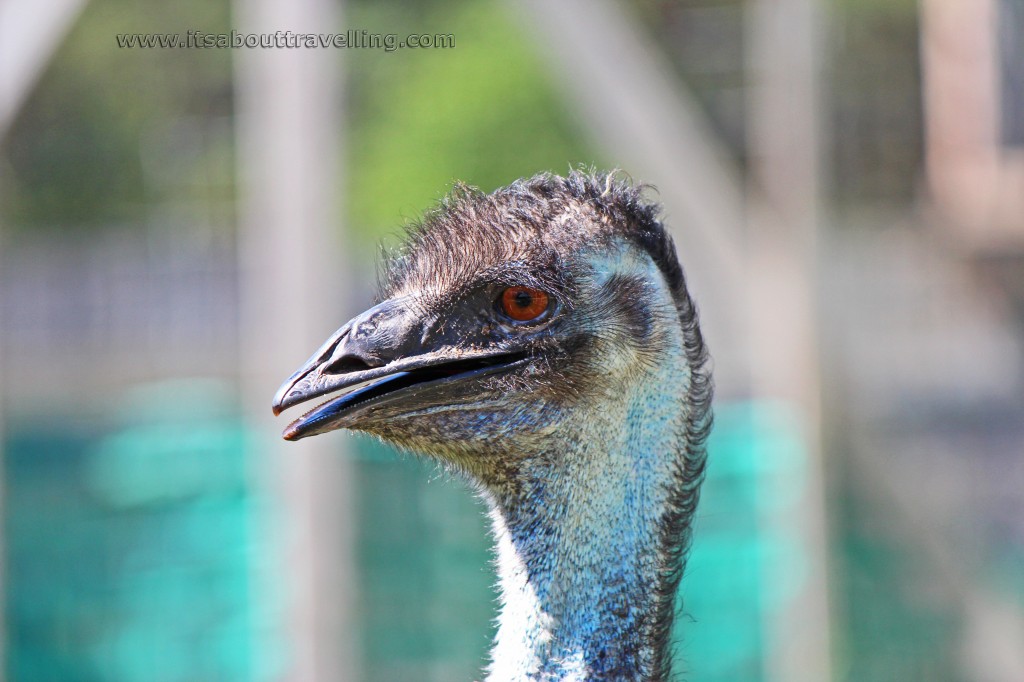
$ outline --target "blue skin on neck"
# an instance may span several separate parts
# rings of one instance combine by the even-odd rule
[[[593,397],[593,406],[579,405],[552,432],[559,446],[526,458],[519,477],[524,486],[514,496],[493,491],[486,493],[497,543],[497,561],[503,601],[490,678],[493,682],[514,680],[641,679],[655,669],[659,654],[650,644],[659,582],[666,571],[660,529],[684,444],[682,440],[689,372],[682,350],[681,331],[667,292],[663,292],[668,302],[661,311],[670,323],[661,327],[674,338],[665,339],[658,360],[639,362],[625,347],[606,348],[609,391]]]

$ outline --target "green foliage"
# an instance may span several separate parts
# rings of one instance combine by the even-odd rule
[[[488,190],[544,169],[565,173],[571,165],[595,162],[540,58],[539,50],[499,2],[444,3],[411,20],[395,12],[396,7],[355,7],[353,24],[371,31],[455,34],[456,49],[351,52],[353,80],[350,87],[353,110],[348,201],[351,226],[372,241],[393,230],[405,218],[415,216],[441,196],[454,180],[462,180]]]
[[[7,135],[4,179],[4,223],[12,227],[76,227],[143,219],[147,203],[162,199],[157,188],[147,185],[142,148],[150,131],[183,118],[225,116],[230,113],[231,74],[230,51],[206,49],[119,49],[115,38],[120,33],[179,32],[200,28],[206,32],[229,31],[229,3],[194,0],[169,4],[131,2],[127,0],[105,0],[88,4]]]
[[[861,14],[887,18],[891,20],[912,19],[917,15],[920,3],[916,0],[834,0],[834,6],[843,12],[855,12]]]
[[[198,121],[200,126],[231,115],[231,49],[118,49],[115,36],[122,33],[228,32],[231,28],[228,3],[189,2],[161,5],[105,0],[88,5],[8,134],[1,166],[4,223],[13,228],[76,227],[145,221],[156,204],[194,193],[233,186],[233,151],[229,144],[203,145],[200,154],[182,160],[176,144],[153,148],[153,142],[183,121]],[[348,8],[346,27],[384,33],[437,33],[455,35],[456,49],[350,50],[343,53],[349,78],[350,143],[347,202],[352,229],[370,243],[431,204],[458,178],[488,190],[544,168],[563,172],[574,164],[595,162],[523,27],[497,1],[357,4]]]

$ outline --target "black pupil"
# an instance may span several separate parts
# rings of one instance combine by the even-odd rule
[[[523,291],[519,291],[515,293],[514,301],[515,299],[515,305],[520,308],[527,308],[532,304],[533,298],[530,293]]]

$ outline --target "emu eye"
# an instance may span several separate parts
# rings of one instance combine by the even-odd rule
[[[512,286],[503,291],[499,300],[499,307],[502,313],[516,321],[525,322],[537,319],[549,308],[549,295],[541,290],[524,286]]]

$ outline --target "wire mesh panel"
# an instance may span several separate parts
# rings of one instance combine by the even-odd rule
[[[366,680],[477,680],[485,663],[496,607],[485,512],[465,484],[451,480],[434,464],[414,456],[402,456],[369,439],[360,441],[357,481],[359,515],[360,613]],[[675,632],[677,666],[687,679],[703,682],[748,682],[764,679],[765,610],[780,606],[801,579],[801,563],[807,559],[799,544],[784,531],[764,524],[764,518],[793,503],[800,491],[804,461],[786,412],[770,406],[739,404],[720,408],[710,447],[710,464],[701,503],[692,555],[680,595],[681,609]]]
[[[254,646],[258,610],[273,599],[271,594],[253,606],[249,577],[256,549],[251,537],[254,498],[247,487],[244,456],[246,436],[224,385],[214,382],[177,382],[147,387],[126,395],[116,424],[55,431],[42,424],[11,425],[7,446],[8,628],[9,638],[7,679],[25,682],[61,680],[175,682],[258,680],[273,670],[274,650]]]
[[[360,439],[356,469],[359,514],[357,554],[360,568],[359,611],[366,681],[446,681],[478,679],[486,660],[487,649],[492,636],[496,601],[492,586],[495,581],[483,508],[464,485],[439,472],[437,465],[413,456],[401,456],[375,441]]]

